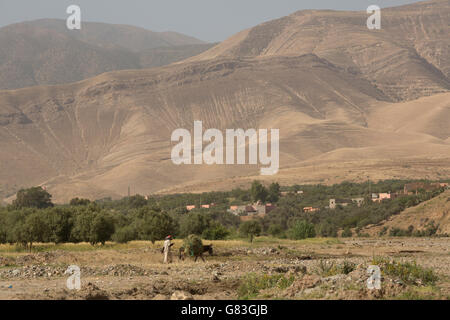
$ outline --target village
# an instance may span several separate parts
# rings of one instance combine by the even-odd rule
[[[449,189],[449,183],[437,182],[413,182],[405,184],[402,191],[394,192],[370,193],[370,200],[375,203],[380,203],[383,201],[387,201],[404,196],[417,194],[422,191],[428,192],[444,188]],[[258,218],[263,218],[274,209],[277,208],[275,204],[258,202],[241,205],[231,205],[227,210],[227,212],[240,217],[241,222],[249,221]],[[349,198],[329,198],[329,206],[321,207],[306,206],[302,208],[304,213],[312,213],[320,211],[322,209],[334,210],[339,207],[346,207],[350,205],[355,205],[360,208],[366,200],[366,197],[361,197]],[[199,208],[195,205],[186,205],[186,211],[189,212],[195,209],[210,209],[216,206],[215,202],[208,204],[202,204]],[[293,192],[284,191],[280,192],[280,197],[286,197],[291,195],[302,196],[305,192],[300,190],[299,191]]]

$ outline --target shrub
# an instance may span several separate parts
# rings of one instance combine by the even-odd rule
[[[321,276],[326,277],[337,275],[340,274],[348,274],[355,270],[356,266],[357,265],[353,263],[346,260],[344,260],[341,264],[337,264],[331,261],[320,260],[315,272]]]
[[[260,290],[262,290],[276,287],[280,289],[285,289],[292,285],[295,279],[293,275],[289,277],[286,277],[282,274],[268,275],[266,274],[260,275],[253,273],[246,276],[241,282],[241,284],[238,289],[238,295],[239,299],[248,299],[255,298],[259,294]]]
[[[418,284],[433,285],[439,278],[432,269],[422,267],[417,265],[415,261],[411,262],[406,262],[390,261],[386,259],[377,257],[373,259],[372,263],[379,266],[383,273],[388,274],[386,275],[397,277],[407,284],[418,285]]]
[[[288,235],[290,239],[298,240],[315,237],[315,230],[314,225],[304,220],[299,220],[301,221],[296,221],[292,227],[288,231]]]
[[[271,224],[269,227],[267,232],[274,237],[278,237],[282,236],[283,232],[281,225],[277,224]]]
[[[348,227],[344,229],[342,233],[342,237],[352,237],[353,234],[350,228]]]
[[[380,237],[386,235],[387,233],[388,227],[384,226],[386,227],[382,227],[384,228],[379,232],[379,235]]]

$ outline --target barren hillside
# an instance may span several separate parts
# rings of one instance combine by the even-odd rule
[[[384,11],[384,31],[370,31],[365,27],[366,13],[321,11],[305,11],[247,30],[193,59],[161,68],[112,72],[79,82],[65,85],[29,88],[0,92],[0,195],[9,197],[20,187],[41,184],[46,185],[57,201],[66,201],[75,196],[94,198],[124,196],[131,185],[131,191],[143,194],[155,192],[217,190],[247,183],[255,178],[260,178],[258,166],[175,166],[170,159],[172,131],[178,128],[192,129],[194,120],[202,120],[205,128],[280,128],[280,173],[263,179],[285,183],[316,182],[331,183],[336,181],[387,178],[431,178],[450,176],[450,133],[448,129],[450,98],[448,82],[448,50],[433,51],[434,59],[418,47],[431,42],[448,47],[449,1],[433,1]],[[420,23],[420,29],[407,33],[406,29],[415,24],[410,21]]]
[[[139,28],[123,25],[116,25],[97,23],[83,23],[81,30],[68,30],[64,20],[55,20],[46,19],[15,24],[0,28],[0,89],[14,89],[37,85],[50,85],[67,83],[81,80],[95,76],[105,72],[127,69],[136,69],[156,67],[179,61],[202,52],[212,46],[194,38],[171,32],[158,33]]]
[[[295,56],[312,53],[358,76],[364,77],[380,90],[392,101],[408,100],[448,91],[450,87],[450,24],[450,0],[435,0],[422,2],[410,5],[382,10],[382,23],[381,30],[367,30],[366,20],[369,15],[365,12],[317,11],[300,11],[289,16],[265,23],[240,33],[190,60],[195,61],[224,57],[244,57]]]

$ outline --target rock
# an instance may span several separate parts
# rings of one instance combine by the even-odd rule
[[[303,290],[316,287],[317,285],[321,283],[321,279],[319,276],[315,275],[304,275],[302,279],[298,280],[295,281],[286,291],[288,296],[292,297],[303,291]]]
[[[171,300],[193,300],[193,296],[189,293],[185,291],[175,291],[172,295],[170,299]]]
[[[110,299],[106,291],[102,290],[92,283],[88,283],[85,288],[82,289],[82,295],[83,293],[85,299],[88,300],[106,300]]]
[[[161,294],[157,294],[152,300],[168,300],[168,297],[165,295]]]
[[[341,279],[342,280],[346,278],[346,276],[342,274],[337,274],[339,275],[336,275],[328,277],[322,279],[322,281],[327,282],[334,284],[338,283]]]

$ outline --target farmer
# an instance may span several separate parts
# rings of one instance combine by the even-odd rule
[[[172,261],[171,248],[173,245],[173,243],[171,243],[172,237],[171,235],[170,235],[166,237],[165,240],[163,248],[164,258],[164,264],[171,263]]]

